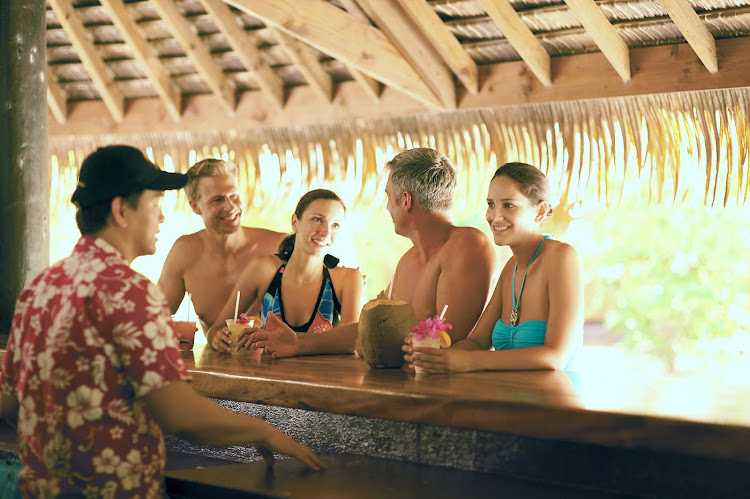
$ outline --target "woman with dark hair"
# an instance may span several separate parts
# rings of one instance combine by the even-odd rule
[[[486,218],[497,246],[509,246],[513,254],[502,271],[494,292],[484,312],[468,337],[447,349],[412,347],[408,338],[404,347],[406,361],[421,368],[426,372],[459,372],[489,370],[571,369],[575,355],[582,342],[583,320],[583,284],[581,263],[573,247],[541,233],[541,222],[552,213],[547,177],[537,168],[524,163],[507,163],[496,171],[488,189]]]
[[[233,341],[227,333],[225,319],[233,318],[237,294],[240,290],[239,310],[245,310],[258,299],[261,305],[261,318],[264,328],[275,329],[275,321],[285,322],[296,332],[319,333],[339,325],[358,321],[364,285],[363,275],[356,269],[336,267],[338,259],[326,254],[326,249],[332,245],[345,217],[345,206],[339,197],[330,190],[316,189],[305,194],[299,201],[291,220],[293,233],[281,242],[278,254],[253,258],[244,269],[217,320],[207,333],[208,344],[218,351],[230,352]],[[247,333],[235,338],[237,349],[250,346],[248,334],[254,329],[248,328]]]

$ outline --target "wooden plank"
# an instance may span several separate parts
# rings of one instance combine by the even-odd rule
[[[441,108],[441,103],[403,56],[380,30],[357,19],[341,9],[323,0],[277,0],[270,2],[263,0],[224,0],[235,7],[263,20],[266,24],[277,27],[291,36],[331,56],[408,95],[430,108]]]
[[[625,82],[631,80],[629,49],[602,11],[592,0],[564,0],[568,6],[600,49],[604,55]]]
[[[381,89],[381,84],[375,79],[363,73],[357,69],[349,65],[345,65],[347,69],[355,80],[362,86],[364,91],[376,102],[379,100]],[[364,23],[369,24],[370,20],[357,4],[355,0],[340,0],[341,5],[345,10]]]
[[[252,39],[239,23],[238,17],[234,15],[229,6],[220,0],[200,0],[204,7],[248,71],[252,73],[258,86],[276,103],[280,106],[284,105],[284,83],[276,74],[271,67],[263,58],[259,50]]]
[[[51,112],[58,124],[64,124],[67,120],[67,96],[56,78],[52,70],[48,64],[46,77],[47,85],[47,103]]]
[[[398,0],[402,7],[421,31],[430,41],[448,66],[469,92],[474,94],[478,93],[478,70],[476,64],[463,47],[442,21],[438,14],[430,6],[426,0]]]
[[[718,73],[718,64],[716,46],[716,41],[700,18],[687,0],[659,0],[659,2],[668,14],[710,73]]]
[[[480,79],[483,83],[478,94],[466,94],[459,103],[460,110],[539,103],[742,87],[750,87],[750,38],[717,39],[717,48],[722,55],[722,70],[716,74],[710,74],[688,43],[673,45],[631,49],[632,80],[626,85],[599,52],[551,59],[555,75],[555,86],[545,88],[523,61],[517,61],[480,67]],[[50,120],[49,135],[127,134],[148,131],[201,131],[241,127],[310,126],[323,122],[346,122],[357,119],[373,120],[426,113],[423,104],[388,86],[384,88],[378,103],[373,102],[354,81],[338,83],[333,103],[322,102],[309,86],[294,87],[290,91],[283,109],[270,102],[263,92],[245,92],[240,95],[235,115],[229,117],[217,111],[213,95],[199,95],[185,98],[183,119],[178,124],[168,117],[157,99],[136,99],[129,102],[128,116],[121,124],[113,121],[100,101],[69,102],[68,122],[62,126]],[[597,80],[590,79],[591,74],[601,75]]]
[[[524,23],[518,14],[507,0],[480,0],[481,5],[490,17],[498,26],[507,40],[539,80],[546,86],[551,86],[551,81],[550,56],[531,31]]]
[[[285,49],[288,55],[297,68],[303,75],[308,83],[325,102],[331,102],[333,95],[333,81],[331,75],[327,73],[316,56],[308,46],[278,29],[274,28],[270,28],[279,42]]]
[[[628,373],[616,373],[604,378],[592,373],[577,373],[574,382],[568,373],[560,371],[491,372],[455,373],[450,375],[450,384],[443,375],[419,376],[403,369],[371,369],[362,359],[350,354],[288,358],[277,360],[258,356],[259,352],[232,353],[231,358],[204,345],[195,345],[194,350],[183,354],[187,370],[193,375],[193,387],[203,395],[221,399],[349,415],[523,435],[530,437],[649,450],[750,462],[750,387],[740,387],[690,380],[661,380],[635,377]],[[664,400],[678,401],[688,398],[689,404],[663,404]]]
[[[81,20],[77,16],[71,0],[49,0],[49,4],[76,51],[79,58],[86,69],[102,99],[108,111],[117,122],[123,120],[125,99],[114,81],[114,77],[107,67],[97,50]]]
[[[175,38],[193,63],[198,72],[211,89],[213,93],[219,100],[227,112],[233,113],[236,100],[236,90],[234,82],[228,79],[221,68],[213,59],[208,49],[196,33],[192,24],[181,14],[173,0],[151,0],[150,2],[173,34]]]
[[[179,120],[181,112],[181,93],[179,88],[171,79],[170,75],[161,63],[158,55],[138,29],[136,22],[129,14],[122,0],[100,0],[101,5],[106,9],[110,18],[128,44],[133,50],[135,57],[150,80],[165,107],[174,120]]]
[[[398,48],[402,54],[439,99],[443,107],[447,109],[456,109],[456,97],[455,86],[452,74],[436,49],[418,27],[400,6],[397,0],[358,0],[358,4],[366,14],[390,40]]]

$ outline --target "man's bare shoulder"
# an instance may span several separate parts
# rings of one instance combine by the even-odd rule
[[[204,244],[203,237],[206,231],[204,229],[197,232],[180,236],[174,243],[170,252],[170,255],[174,257],[193,257],[201,252]]]
[[[270,240],[277,241],[286,236],[287,234],[284,233],[261,228],[253,227],[242,226],[243,233],[247,237],[254,240]]]
[[[471,227],[456,227],[452,232],[442,250],[444,251],[451,252],[458,250],[465,252],[468,251],[471,253],[478,252],[482,252],[493,249],[493,245],[487,235],[477,228]]]

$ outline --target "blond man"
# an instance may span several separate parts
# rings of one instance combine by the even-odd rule
[[[185,187],[192,210],[203,219],[205,229],[192,234],[181,236],[174,244],[165,262],[158,284],[165,296],[173,314],[178,310],[186,292],[190,293],[195,310],[206,331],[214,322],[233,288],[238,277],[250,259],[256,256],[275,254],[285,234],[264,229],[241,226],[242,204],[237,179],[237,168],[233,163],[217,159],[205,159],[193,165],[187,173],[188,181]]]

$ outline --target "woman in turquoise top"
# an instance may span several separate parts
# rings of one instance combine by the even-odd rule
[[[538,168],[522,163],[507,163],[497,170],[489,186],[486,217],[496,245],[510,247],[513,254],[503,269],[493,294],[480,319],[468,337],[447,349],[412,347],[408,341],[404,348],[406,361],[421,366],[427,372],[459,372],[489,370],[569,369],[582,341],[583,313],[583,285],[581,264],[574,247],[541,234],[541,224],[552,212],[547,178]]]

